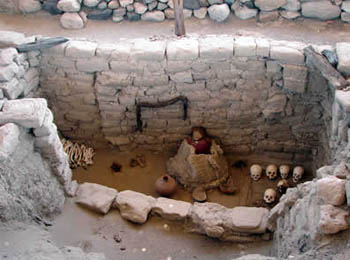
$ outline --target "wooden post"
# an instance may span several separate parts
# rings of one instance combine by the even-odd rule
[[[183,0],[172,0],[174,5],[175,17],[175,34],[178,36],[184,36],[185,34],[184,16],[183,13]]]

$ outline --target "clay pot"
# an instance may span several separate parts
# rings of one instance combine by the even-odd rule
[[[166,174],[157,179],[157,180],[155,183],[155,188],[158,194],[162,196],[166,196],[166,197],[170,196],[175,193],[177,186],[175,179],[170,176]]]

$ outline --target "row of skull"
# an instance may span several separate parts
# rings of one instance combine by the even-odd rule
[[[266,168],[265,172],[267,177],[271,180],[277,179],[278,175],[278,170],[279,170],[282,179],[286,179],[290,176],[289,175],[291,169],[289,165],[281,165],[278,169],[277,166],[273,164],[269,164]],[[253,164],[250,168],[250,174],[251,178],[255,181],[257,181],[262,177],[263,169],[260,165],[257,164]],[[295,166],[292,173],[293,177],[293,182],[298,183],[303,176],[304,172],[304,168],[300,166]]]

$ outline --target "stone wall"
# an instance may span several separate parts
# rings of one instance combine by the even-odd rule
[[[178,39],[121,41],[113,44],[100,44],[84,41],[73,41],[42,52],[40,85],[42,91],[47,97],[55,115],[56,122],[63,135],[72,139],[98,143],[107,141],[123,151],[139,147],[157,151],[176,148],[186,135],[190,134],[191,126],[205,126],[210,134],[219,138],[225,151],[242,154],[257,153],[267,153],[271,159],[303,161],[309,161],[317,152],[319,144],[319,129],[324,125],[324,108],[320,105],[328,96],[323,94],[327,86],[315,84],[324,82],[321,76],[312,74],[317,83],[311,84],[310,76],[304,62],[303,45],[299,43],[274,41],[244,37],[233,38],[227,37],[190,38]],[[153,103],[170,99],[182,95],[189,99],[188,118],[183,121],[183,107],[181,103],[162,108],[151,109],[143,108],[141,113],[143,122],[143,132],[136,131],[136,106],[140,101]]]
[[[21,44],[35,41],[35,37],[27,37],[23,34],[14,32],[0,31],[0,100],[4,98],[10,99],[14,99],[33,96],[33,93],[38,89],[39,79],[40,51],[34,51],[26,53],[20,53],[14,48],[17,44]]]
[[[349,91],[336,90],[333,94],[334,99],[333,106],[331,110],[332,118],[330,122],[330,137],[328,141],[333,158],[328,166],[323,164],[317,171],[317,180],[299,185],[295,188],[288,190],[286,195],[282,196],[280,202],[271,211],[269,219],[271,230],[275,231],[274,236],[274,252],[277,257],[282,258],[286,258],[291,255],[298,256],[296,259],[322,259],[328,255],[335,255],[348,246],[346,241],[350,231],[343,231],[349,229],[348,219],[349,215],[348,208],[350,204],[350,166],[349,162],[350,156],[350,126],[348,122],[350,114],[349,104],[350,96]]]
[[[64,191],[71,194],[71,171],[68,164],[67,159],[57,135],[57,131],[52,122],[53,118],[51,111],[48,110],[46,101],[42,99],[23,99],[10,101],[5,100],[0,107],[0,170],[1,174],[0,181],[0,188],[1,192],[0,203],[0,221],[39,221],[56,215],[62,210],[64,202]],[[53,142],[56,138],[59,142]]]
[[[104,20],[111,19],[115,22],[120,22],[124,20],[136,21],[139,20],[155,22],[160,22],[166,19],[174,19],[174,5],[172,0],[62,0],[5,0],[0,3],[0,12],[16,12],[31,13],[43,9],[54,15],[61,15],[60,20],[62,27],[69,29],[82,29],[86,24],[88,19],[97,20]],[[266,0],[184,0],[184,17],[189,18],[193,16],[199,19],[203,19],[208,16],[217,22],[222,22],[226,20],[231,13],[240,19],[256,19],[262,23],[276,20],[280,17],[291,20],[301,17],[323,20],[340,19],[345,22],[350,22],[350,1],[336,0],[278,0],[274,1]]]

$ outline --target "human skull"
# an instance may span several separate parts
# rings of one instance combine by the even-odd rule
[[[270,189],[266,189],[264,193],[264,201],[268,204],[273,204],[271,203],[275,202],[276,198],[276,191],[274,189],[268,188]]]
[[[293,182],[296,183],[300,181],[300,180],[303,176],[304,172],[304,168],[300,166],[296,166],[293,170]]]
[[[277,176],[277,169],[276,165],[271,164],[267,166],[266,171],[266,176],[271,180],[275,179]]]
[[[281,165],[279,168],[279,169],[281,176],[282,179],[287,179],[290,171],[290,166],[288,165]]]
[[[250,168],[250,174],[251,178],[255,181],[257,181],[261,178],[262,172],[262,168],[261,166],[257,164],[253,164]]]
[[[281,180],[277,183],[277,187],[278,191],[282,194],[284,194],[289,187],[289,182],[288,184],[287,180],[283,179]]]

